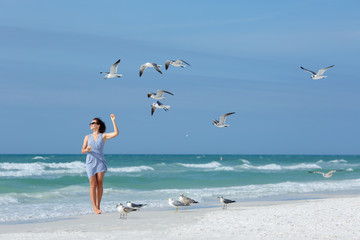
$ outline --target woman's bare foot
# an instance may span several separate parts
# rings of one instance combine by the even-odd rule
[[[95,207],[93,207],[93,210],[95,214],[101,214],[102,210],[99,209]]]

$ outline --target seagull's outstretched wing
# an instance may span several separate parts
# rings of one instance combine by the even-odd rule
[[[151,63],[152,65],[158,72],[162,74],[162,73],[157,64],[155,63]]]
[[[153,105],[152,104],[151,113],[151,117],[153,115],[156,109],[157,108]]]
[[[161,98],[162,97],[163,97],[165,91],[163,90],[157,90],[157,95],[156,93],[157,97]]]
[[[317,75],[321,75],[327,70],[335,66],[336,65],[331,65],[333,66],[330,66],[326,68],[320,69],[317,74]]]
[[[174,61],[171,60],[167,60],[165,63],[165,69],[167,70],[169,66],[171,63],[172,62]]]
[[[160,90],[164,93],[168,93],[166,94],[175,95],[173,93],[163,90]]]
[[[226,117],[235,113],[236,112],[232,112],[230,113],[226,113],[228,114],[221,115],[220,120],[220,124],[225,124]]]
[[[300,68],[313,74],[314,75],[316,75],[316,73],[301,66],[300,67]]]
[[[182,62],[189,66],[192,66],[190,64],[185,61],[181,59],[180,59]]]
[[[110,69],[110,73],[112,74],[116,74],[117,72],[117,68],[120,61],[120,59],[112,65]]]
[[[143,65],[141,65],[139,75],[141,77],[143,73],[146,68],[145,64]]]

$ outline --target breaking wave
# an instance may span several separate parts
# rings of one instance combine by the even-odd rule
[[[151,167],[147,166],[132,166],[134,167],[130,167],[114,168],[108,168],[108,170],[109,172],[126,173],[138,172],[145,171],[154,171],[155,169]]]
[[[47,175],[70,174],[80,174],[85,173],[85,163],[78,161],[63,163],[45,163],[41,162],[31,163],[7,163],[9,162],[0,163],[0,177],[23,177],[38,176]]]

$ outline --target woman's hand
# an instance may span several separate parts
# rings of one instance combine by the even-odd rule
[[[87,152],[91,152],[91,150],[92,150],[90,145],[88,145],[86,149]]]
[[[111,114],[110,116],[112,121],[115,121],[115,117],[116,118],[114,114]]]

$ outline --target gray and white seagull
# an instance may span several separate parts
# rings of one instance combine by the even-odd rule
[[[164,93],[171,94],[169,95],[174,95],[173,93],[163,90],[157,90],[157,93],[150,92],[147,94],[148,98],[152,98],[156,100],[161,99],[165,99],[165,97],[163,97]]]
[[[165,69],[167,70],[170,65],[171,65],[175,67],[182,67],[182,68],[186,67],[187,64],[189,66],[191,66],[191,65],[183,60],[179,59],[175,60],[177,61],[171,60],[167,60],[165,63]],[[183,65],[182,63],[186,64],[186,65]]]
[[[123,206],[121,203],[118,203],[116,206],[117,209],[120,214],[120,219],[127,219],[127,214],[134,211],[137,211],[137,209]]]
[[[118,77],[118,78],[122,77],[122,74],[117,74],[117,71],[118,65],[120,61],[120,59],[114,63],[110,68],[110,72],[100,72],[100,74],[106,74],[105,77],[106,78],[113,78]]]
[[[175,200],[174,200],[171,198],[169,198],[168,201],[169,205],[175,207],[176,209],[175,213],[176,212],[177,212],[179,207],[184,207],[187,205],[179,201]]]
[[[220,116],[220,121],[219,121],[215,119],[214,118],[213,123],[215,126],[220,128],[221,127],[228,127],[231,125],[226,125],[225,123],[226,117],[235,113],[236,112],[229,112],[231,113],[227,113]]]
[[[306,71],[311,73],[312,74],[311,78],[314,80],[317,80],[322,79],[327,77],[328,76],[323,76],[324,72],[329,69],[335,66],[336,65],[331,65],[333,66],[329,66],[329,67],[318,70],[318,72],[316,73],[301,66],[300,68]]]
[[[227,209],[227,206],[228,204],[236,202],[236,201],[228,199],[226,199],[221,196],[217,197],[219,198],[220,202],[224,204],[223,207],[223,209]]]
[[[171,107],[169,105],[165,105],[163,104],[159,101],[156,101],[158,102],[152,104],[151,113],[152,116],[157,108],[161,108],[165,110],[165,111],[169,111],[167,110]]]
[[[188,206],[193,203],[199,203],[193,199],[190,198],[182,194],[180,194],[179,199],[179,201],[183,203],[187,206]]]
[[[158,65],[155,63],[150,63],[148,62],[140,66],[140,70],[139,75],[141,77],[143,73],[146,68],[151,67],[155,69],[157,71],[162,74],[161,70],[159,69],[161,66],[162,65]]]
[[[315,173],[322,174],[324,178],[328,178],[332,177],[335,172],[345,171],[343,170],[333,170],[331,171],[330,171],[327,173],[322,172],[318,171],[313,171],[315,172],[311,171],[308,171],[308,173]]]

